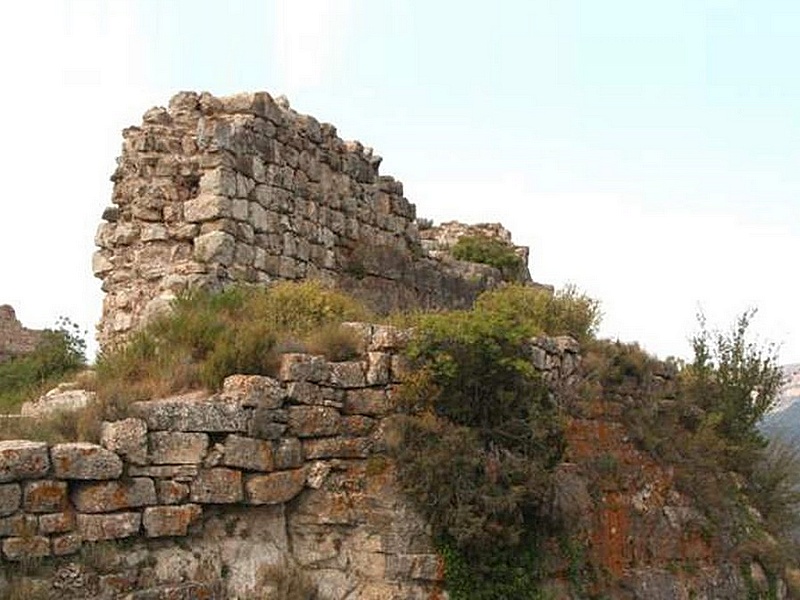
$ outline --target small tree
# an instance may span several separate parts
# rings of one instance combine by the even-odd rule
[[[685,369],[687,388],[691,401],[705,411],[704,425],[712,427],[726,444],[730,467],[740,471],[748,471],[767,442],[757,428],[757,424],[776,401],[782,380],[782,373],[779,366],[776,347],[771,344],[759,344],[750,338],[747,331],[756,312],[751,308],[738,317],[730,331],[708,330],[703,314],[698,316],[700,330],[692,339],[695,360]]]

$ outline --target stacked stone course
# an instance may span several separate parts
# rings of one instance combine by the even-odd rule
[[[489,266],[455,262],[423,248],[414,207],[403,195],[403,184],[378,172],[381,159],[359,143],[340,140],[333,126],[292,111],[285,101],[275,101],[266,93],[244,94],[225,98],[186,92],[173,96],[168,108],[153,108],[144,115],[142,126],[125,129],[122,153],[114,176],[113,206],[105,210],[95,241],[100,248],[93,260],[94,274],[103,280],[104,310],[97,337],[103,346],[116,342],[139,323],[162,310],[177,293],[193,287],[219,287],[232,282],[264,284],[277,279],[320,279],[354,293],[380,311],[418,307],[467,307],[478,293],[501,282],[500,273]]]
[[[0,363],[12,358],[31,353],[36,347],[41,337],[42,332],[24,328],[17,318],[14,309],[9,305],[0,305]]]
[[[435,597],[442,584],[442,565],[434,550],[427,527],[398,491],[390,458],[386,457],[386,431],[394,411],[392,399],[409,366],[401,350],[409,335],[393,327],[350,323],[367,350],[361,359],[335,363],[313,355],[285,354],[277,377],[235,375],[226,379],[220,394],[194,393],[132,404],[129,418],[103,424],[100,444],[0,441],[0,545],[4,562],[55,556],[64,569],[77,564],[68,562],[88,543],[127,541],[149,550],[127,555],[151,557],[125,576],[130,585],[120,585],[120,573],[88,582],[78,591],[108,598],[169,598],[191,582],[193,593],[227,586],[220,597],[241,598],[264,583],[258,580],[259,568],[296,563],[326,599],[387,598],[406,599]],[[532,361],[552,385],[571,377],[577,366],[577,347],[568,338],[541,339],[532,342]],[[180,538],[187,539],[193,560],[180,551]],[[218,520],[239,515],[219,532]],[[238,527],[260,530],[237,538]],[[258,555],[246,562],[241,557],[244,548]],[[227,559],[219,548],[235,548]],[[200,563],[214,567],[203,574]]]

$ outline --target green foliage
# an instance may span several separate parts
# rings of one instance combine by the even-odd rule
[[[218,293],[195,291],[176,300],[171,313],[157,319],[134,335],[126,346],[100,356],[97,363],[98,395],[105,404],[109,415],[120,414],[127,402],[198,388],[218,389],[226,376],[233,374],[274,374],[278,366],[279,352],[289,348],[301,351],[309,348],[308,339],[313,351],[338,357],[354,353],[353,338],[335,328],[342,322],[368,318],[367,311],[350,298],[313,282],[294,283],[284,282],[268,287],[233,287]]]
[[[479,306],[472,310],[419,316],[408,352],[417,369],[404,385],[401,402],[407,413],[397,419],[398,440],[392,448],[398,460],[398,471],[403,488],[432,524],[435,536],[448,548],[448,585],[457,598],[536,598],[537,573],[528,568],[530,541],[546,522],[545,500],[550,488],[550,471],[560,459],[564,447],[562,425],[546,387],[531,363],[529,342],[532,332],[542,332],[539,325],[511,313],[494,312]],[[493,293],[493,302],[501,306],[503,294],[516,294],[515,287]]]
[[[485,264],[499,269],[506,280],[521,280],[525,272],[525,265],[523,260],[516,252],[512,245],[499,239],[483,235],[470,235],[461,237],[451,249],[452,256],[458,260]]]
[[[78,326],[65,317],[60,317],[57,322],[56,328],[45,330],[37,346],[31,354],[14,358],[0,364],[0,407],[6,412],[17,410],[23,402],[45,391],[67,376],[76,372],[85,366],[85,355],[86,343]]]
[[[516,329],[522,329],[526,335],[531,336],[544,334],[553,336],[562,335],[570,335],[580,341],[591,339],[596,334],[602,315],[599,302],[582,293],[574,285],[569,285],[553,293],[546,288],[517,285],[509,285],[482,294],[476,302],[475,311],[501,321]]]

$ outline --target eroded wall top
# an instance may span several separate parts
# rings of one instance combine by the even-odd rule
[[[283,99],[275,100],[265,92],[222,98],[184,91],[171,99],[168,108],[154,108],[145,113],[141,126],[126,129],[121,157],[114,175],[113,205],[106,210],[95,240],[99,248],[93,259],[93,272],[101,279],[106,293],[98,337],[103,347],[122,338],[142,320],[162,309],[175,295],[188,287],[218,287],[230,282],[267,283],[275,279],[320,278],[355,294],[380,311],[414,307],[462,307],[470,304],[478,292],[500,282],[500,273],[491,267],[454,261],[441,253],[430,253],[420,239],[414,206],[403,195],[403,184],[378,172],[381,159],[359,143],[342,141],[333,126],[294,112]]]

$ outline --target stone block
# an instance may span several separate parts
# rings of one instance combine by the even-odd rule
[[[232,203],[231,199],[225,196],[214,193],[203,193],[197,197],[186,201],[184,204],[184,217],[187,222],[192,223],[200,223],[217,219],[230,217],[232,214]]]
[[[48,535],[56,533],[66,533],[74,530],[76,525],[75,512],[64,512],[45,514],[39,516],[38,532],[43,535]]]
[[[224,266],[230,266],[233,262],[236,242],[234,236],[228,233],[221,231],[212,231],[198,236],[194,239],[194,257],[198,260],[204,263],[218,264]]]
[[[123,466],[120,457],[116,454],[99,445],[82,442],[58,444],[51,448],[51,457],[55,477],[60,479],[93,480],[116,479],[121,475]]]
[[[368,368],[366,378],[367,384],[371,386],[380,385],[385,385],[390,382],[391,362],[391,355],[386,353],[376,352],[368,352]]]
[[[242,475],[240,471],[227,468],[202,469],[190,485],[190,498],[192,502],[204,504],[224,504],[240,502],[243,498],[242,481]]]
[[[370,435],[375,428],[376,424],[375,419],[361,415],[353,415],[344,417],[341,422],[340,433],[345,436],[352,437],[362,437]]]
[[[294,403],[310,405],[330,406],[336,408],[342,408],[344,391],[304,381],[289,383],[287,390],[287,397]]]
[[[149,449],[150,461],[154,464],[200,464],[206,455],[209,445],[209,436],[205,433],[195,433],[163,431],[149,433]]]
[[[366,364],[361,361],[347,361],[343,362],[330,363],[330,371],[329,382],[332,386],[345,389],[366,387],[367,383],[366,378]]]
[[[346,394],[343,413],[349,415],[361,415],[375,417],[384,416],[390,412],[391,404],[385,389],[368,389],[348,390]]]
[[[242,406],[238,401],[226,400],[222,398],[213,398],[202,400],[177,397],[135,403],[131,404],[131,412],[145,421],[150,431],[172,431],[222,433],[244,433],[247,429],[247,411],[242,410]]]
[[[277,409],[259,408],[254,409],[247,432],[250,437],[268,440],[275,440],[282,437],[288,427],[285,423],[278,421],[279,415]]]
[[[112,422],[104,422],[101,427],[101,445],[110,450],[126,458],[128,462],[141,465],[147,463],[147,425],[142,419],[128,418],[123,420]]]
[[[0,485],[0,517],[11,515],[19,509],[22,492],[19,484],[14,483]]]
[[[325,382],[329,376],[329,365],[324,357],[305,354],[292,353],[282,354],[281,360],[280,375],[279,373],[280,380],[284,382],[297,381],[307,381],[315,383]]]
[[[48,447],[46,443],[23,440],[10,440],[8,441],[0,441],[0,482],[7,482],[16,480],[38,478],[44,476],[50,468],[50,462],[48,454]]]
[[[46,480],[32,481],[25,484],[23,506],[25,511],[31,513],[48,513],[61,511],[65,509],[68,504],[67,483],[62,481]]]
[[[391,379],[393,383],[399,383],[404,381],[413,371],[413,367],[411,362],[405,355],[392,355],[391,364]]]
[[[11,536],[24,537],[28,537],[36,534],[38,527],[38,518],[33,515],[19,513],[8,517],[0,518],[0,537],[7,537]]]
[[[287,502],[299,494],[305,485],[306,476],[304,468],[288,471],[282,471],[264,475],[252,475],[246,477],[245,486],[247,502],[251,504],[278,504]]]
[[[199,465],[162,465],[141,467],[132,465],[128,469],[128,475],[132,477],[150,477],[159,479],[171,479],[181,482],[189,482],[197,476],[199,469]]]
[[[179,506],[160,506],[145,508],[142,519],[145,532],[148,537],[185,536],[190,525],[200,518],[202,514],[202,507],[196,504],[188,504]]]
[[[28,559],[45,557],[50,555],[50,541],[47,537],[39,536],[33,536],[29,537],[13,537],[3,540],[2,545],[2,551],[5,558],[11,561],[19,561]]]
[[[312,460],[328,458],[367,458],[372,448],[372,440],[369,438],[323,438],[321,439],[311,439],[303,440],[302,444],[303,450],[303,455],[306,460]]]
[[[223,465],[253,471],[271,471],[274,467],[272,442],[235,435],[229,435],[225,442],[224,447]]]
[[[148,478],[135,478],[123,480],[82,484],[77,484],[72,494],[72,501],[78,511],[86,513],[101,513],[157,504],[157,500],[153,480]]]
[[[302,446],[298,438],[284,438],[274,443],[274,466],[275,470],[292,469],[301,466],[303,462]]]
[[[374,328],[371,342],[369,348],[370,351],[391,352],[404,348],[410,339],[411,331],[400,329],[396,327],[387,325],[376,325]]]
[[[260,407],[268,409],[275,409],[281,407],[286,396],[286,391],[278,381],[270,377],[254,375],[232,375],[224,379],[222,396],[240,402],[243,407]]]
[[[158,501],[161,504],[178,504],[184,502],[189,496],[189,487],[187,484],[169,480],[161,480],[155,482]]]
[[[56,536],[52,537],[52,554],[55,556],[63,556],[75,554],[80,551],[82,540],[80,535],[73,533],[69,533],[64,535]]]
[[[336,435],[339,431],[341,417],[338,410],[329,407],[319,406],[294,406],[289,408],[289,431],[291,435],[298,437],[320,437]]]
[[[126,538],[138,534],[141,523],[141,514],[137,512],[124,512],[111,514],[77,514],[77,521],[78,533],[84,541],[100,541]]]

